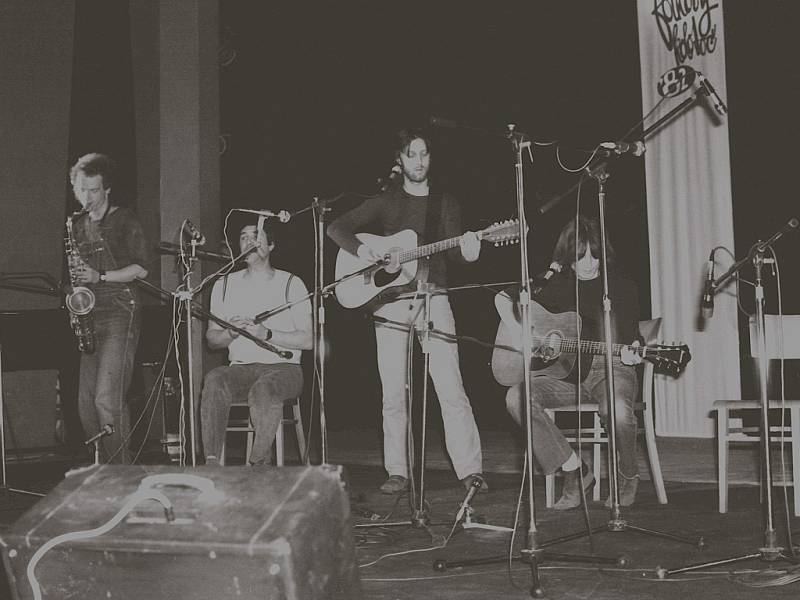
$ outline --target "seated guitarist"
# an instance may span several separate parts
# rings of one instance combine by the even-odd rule
[[[419,130],[401,131],[395,158],[403,177],[402,185],[388,188],[330,223],[327,233],[342,249],[371,263],[382,259],[378,250],[361,243],[355,234],[367,231],[384,236],[410,229],[417,233],[418,245],[461,235],[459,246],[449,251],[450,257],[469,262],[477,261],[480,251],[480,241],[474,232],[462,234],[459,205],[451,195],[431,193],[428,177],[431,161],[430,140]],[[409,326],[415,324],[421,332],[423,325],[423,297],[395,300],[383,298],[384,304],[372,312],[384,322],[375,322],[378,367],[382,385],[384,448],[384,464],[389,478],[379,487],[383,493],[392,494],[404,491],[408,484],[406,373]],[[468,490],[474,478],[480,476],[482,469],[482,455],[479,434],[469,400],[465,392],[460,372],[458,348],[456,342],[432,335],[430,343],[430,372],[442,411],[447,449],[458,477]],[[442,254],[435,254],[429,258],[419,260],[417,279],[428,282],[439,288],[447,287],[446,263]],[[434,329],[449,333],[456,333],[453,315],[446,293],[431,298],[431,318]],[[391,323],[402,323],[402,328]]]
[[[572,221],[563,228],[555,247],[553,260],[560,265],[572,265],[553,278],[534,300],[553,313],[575,311],[576,278],[582,323],[581,340],[603,341],[603,283],[600,269],[601,241],[598,221],[581,216],[578,223],[578,246],[576,255],[575,240],[576,223]],[[564,474],[562,494],[554,508],[564,510],[579,506],[582,497],[580,481],[585,494],[594,481],[591,469],[579,459],[562,434],[543,409],[577,404],[574,372],[565,379],[537,375],[532,370],[532,433],[535,457],[546,474],[550,474],[561,468]],[[636,452],[636,432],[637,424],[634,408],[638,387],[635,365],[643,361],[638,354],[626,348],[613,360],[620,505],[629,507],[634,502],[639,479]],[[612,303],[612,331],[615,336],[614,342],[639,344],[639,310],[637,289],[632,281],[621,276],[613,267],[613,250],[607,242],[609,293]],[[579,355],[582,369],[581,402],[597,402],[604,425],[607,417],[605,356],[596,356],[587,367],[589,356]],[[509,389],[506,399],[507,409],[518,424],[524,423],[523,388],[522,384]],[[581,465],[583,477],[578,476]]]

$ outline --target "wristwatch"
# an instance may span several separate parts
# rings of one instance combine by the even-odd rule
[[[99,282],[106,282],[106,272],[105,270],[101,270],[100,272],[99,270]]]

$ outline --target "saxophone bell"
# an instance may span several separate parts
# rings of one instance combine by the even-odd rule
[[[72,292],[67,296],[66,301],[67,307],[70,312],[78,316],[83,316],[88,314],[93,310],[95,302],[95,296],[93,291],[86,287],[80,286],[78,287],[73,287]]]

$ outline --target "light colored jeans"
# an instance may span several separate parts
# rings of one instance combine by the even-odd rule
[[[458,479],[482,471],[482,455],[479,435],[470,403],[465,392],[460,371],[458,347],[455,341],[438,338],[432,334],[429,341],[430,359],[430,373],[441,408],[447,449]],[[389,324],[375,323],[378,365],[382,386],[384,449],[384,466],[389,475],[409,476],[407,441],[408,408],[407,403],[408,331]],[[375,312],[376,316],[410,325],[415,322],[421,333],[424,329],[423,299],[415,300],[399,300],[385,305]],[[432,296],[430,315],[434,330],[455,334],[455,323],[447,295]]]
[[[546,377],[531,377],[532,393],[531,411],[533,452],[545,475],[553,473],[569,458],[572,449],[559,429],[545,412],[545,408],[576,406],[576,386],[572,382]],[[638,389],[638,379],[636,369],[623,363],[616,356],[612,360],[614,372],[614,387],[616,422],[616,439],[619,473],[630,479],[638,473],[636,450],[636,436],[637,424],[634,405]],[[595,356],[588,374],[581,385],[581,402],[598,402],[602,423],[606,426],[608,409],[606,385],[605,356]],[[525,420],[522,384],[509,389],[506,398],[507,408],[513,419],[522,427]]]

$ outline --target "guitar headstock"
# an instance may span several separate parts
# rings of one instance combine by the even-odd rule
[[[691,360],[691,355],[687,344],[673,345],[666,345],[660,344],[656,345],[648,346],[644,358],[654,364],[656,370],[672,375],[679,375]]]
[[[478,233],[480,239],[492,243],[497,246],[517,243],[520,237],[519,226],[519,219],[511,219],[504,221],[498,222],[484,229]]]

